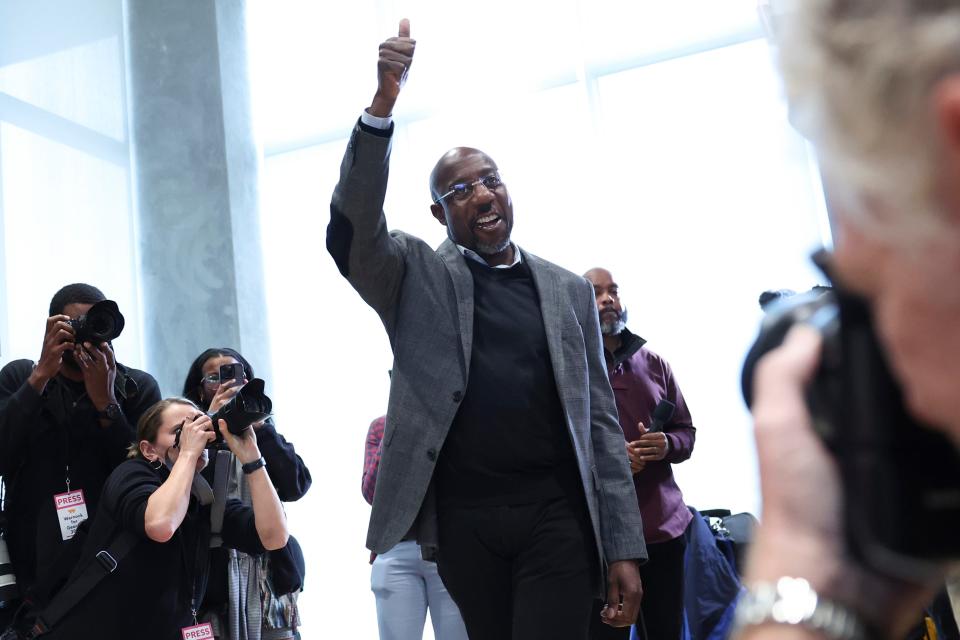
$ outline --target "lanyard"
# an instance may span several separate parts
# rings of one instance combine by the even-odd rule
[[[73,391],[67,384],[61,384],[58,380],[56,386],[59,398],[59,403],[62,408],[62,420],[57,421],[62,426],[64,434],[64,461],[66,490],[69,494],[71,483],[70,472],[71,450],[71,432],[73,424],[73,419],[81,402],[88,397],[86,390],[82,391],[78,396],[73,396]],[[59,412],[54,412],[55,419]]]
[[[196,547],[193,551],[193,562],[192,567],[189,560],[190,553],[187,547],[186,535],[182,528],[179,534],[181,556],[181,560],[185,575],[191,582],[190,609],[194,625],[198,624],[197,616],[208,585],[209,573],[209,518],[203,517],[198,507],[198,512],[195,516],[198,520],[198,529],[195,541]],[[187,518],[191,517],[188,510]]]

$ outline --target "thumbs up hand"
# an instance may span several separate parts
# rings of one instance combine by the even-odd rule
[[[380,45],[378,64],[378,87],[372,103],[368,110],[371,115],[382,117],[390,116],[397,99],[406,79],[414,54],[416,42],[410,36],[410,29],[409,20],[403,18],[400,22],[397,36],[389,38]]]

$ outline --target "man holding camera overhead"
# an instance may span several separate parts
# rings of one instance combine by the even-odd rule
[[[456,148],[442,156],[430,176],[431,213],[450,236],[436,251],[419,239],[401,232],[388,233],[382,207],[386,188],[393,125],[390,116],[415,52],[408,21],[402,20],[398,35],[380,45],[378,91],[352,134],[331,205],[327,247],[343,275],[380,317],[389,335],[394,357],[390,399],[367,545],[382,554],[411,533],[425,553],[434,548],[440,576],[460,610],[471,640],[516,638],[562,640],[587,638],[593,596],[605,598],[604,622],[622,628],[636,620],[641,593],[638,562],[646,559],[641,520],[613,397],[604,364],[593,290],[585,280],[518,248],[510,239],[514,208],[494,160],[476,149]]]
[[[135,438],[135,426],[142,413],[160,399],[159,386],[150,374],[116,363],[110,341],[122,331],[123,317],[109,300],[90,313],[95,304],[105,302],[104,293],[91,285],[79,283],[64,286],[52,299],[39,361],[24,360],[10,362],[0,370],[0,473],[4,481],[3,515],[5,536],[20,595],[24,594],[56,559],[61,544],[72,537],[80,523],[94,514],[105,479],[125,458],[127,448]],[[6,626],[17,604],[10,601],[0,612],[0,630]]]

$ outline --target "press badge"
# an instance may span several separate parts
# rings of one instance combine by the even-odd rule
[[[181,628],[182,640],[214,640],[214,635],[211,623],[207,622],[185,628]]]
[[[74,535],[79,525],[88,518],[87,507],[82,489],[54,495],[54,500],[62,537],[64,541],[71,539]]]

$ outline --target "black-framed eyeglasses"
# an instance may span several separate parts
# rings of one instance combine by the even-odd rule
[[[476,186],[482,184],[488,191],[493,191],[504,184],[498,172],[494,173],[481,177],[476,180],[471,182],[457,183],[450,186],[450,190],[435,200],[433,204],[438,204],[445,199],[452,196],[453,200],[461,202],[465,201],[471,197]]]

